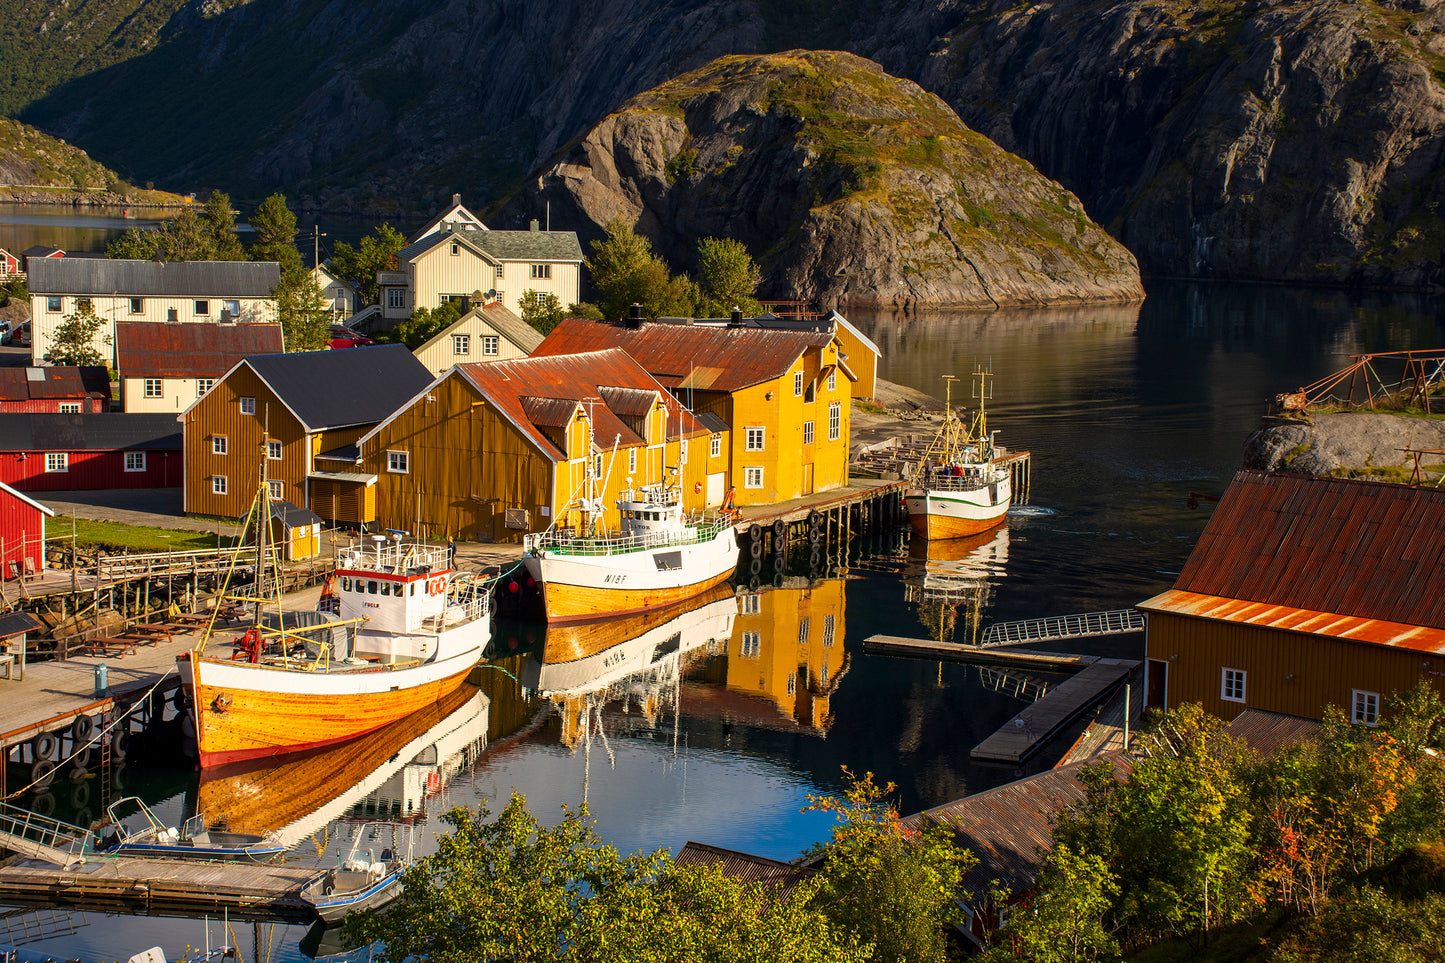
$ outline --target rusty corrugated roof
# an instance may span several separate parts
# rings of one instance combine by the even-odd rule
[[[556,428],[565,427],[570,423],[579,403],[575,399],[543,398],[524,396],[520,399],[524,411],[529,421],[538,426]]]
[[[248,356],[279,353],[284,350],[281,325],[266,323],[223,324],[197,323],[119,322],[115,324],[117,366],[121,377],[196,378],[204,377],[217,378],[225,374],[237,363]]]
[[[641,416],[647,414],[660,393],[658,390],[614,387],[600,387],[599,393],[609,409],[620,416]]]
[[[107,369],[103,366],[50,366],[46,367],[0,367],[0,401],[59,400],[110,399],[110,384]]]
[[[1245,709],[1228,724],[1227,729],[1229,734],[1239,739],[1264,756],[1271,756],[1280,749],[1289,744],[1317,739],[1322,728],[1321,721],[1251,707]]]
[[[974,898],[984,894],[996,881],[1015,893],[1029,889],[1044,857],[1052,848],[1052,819],[1055,814],[1085,799],[1085,790],[1077,774],[1102,760],[1092,760],[1050,770],[901,819],[903,829],[917,831],[931,825],[945,826],[953,832],[955,845],[970,851],[979,861],[961,877],[959,892]],[[1122,781],[1133,768],[1122,754],[1114,753],[1102,758],[1113,765],[1115,778]]]
[[[780,885],[784,893],[796,886],[798,882],[812,874],[814,870],[763,857],[700,843],[688,841],[674,859],[674,863],[679,866],[718,866],[726,876],[743,883],[774,883]]]
[[[1297,625],[1278,626],[1391,644],[1396,630],[1383,624],[1381,637],[1366,624],[1329,630],[1328,616],[1351,616],[1361,621],[1445,629],[1445,490],[1342,479],[1240,471],[1222,497],[1173,588],[1198,596],[1261,603],[1265,606],[1302,610]],[[1247,613],[1197,600],[1177,603],[1212,608],[1211,618],[1291,620],[1287,614]]]
[[[833,340],[833,334],[824,332],[658,323],[646,323],[635,329],[620,323],[571,318],[560,323],[534,352],[534,356],[556,355],[618,347],[628,352],[665,387],[683,389],[733,391],[785,375],[807,348],[825,346]]]

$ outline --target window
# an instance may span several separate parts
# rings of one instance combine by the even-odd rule
[[[837,369],[835,365],[829,368],[827,380],[827,389],[830,391],[836,390],[836,375]]]
[[[46,464],[45,468],[46,472],[68,472],[68,453],[62,452],[52,452],[46,454]]]
[[[811,625],[811,619],[807,616],[803,616],[799,621],[798,644],[805,647],[809,641]]]
[[[721,433],[713,433],[710,437],[710,457],[721,457],[722,440]]]
[[[131,314],[142,314],[144,309],[143,298],[135,297],[129,298],[129,310]]]
[[[284,483],[279,480],[268,480],[268,495],[271,500],[276,501],[281,501],[284,497]]]
[[[212,437],[212,453],[218,455],[226,455],[228,451],[228,442],[226,436],[216,435]]]
[[[395,473],[409,473],[409,453],[406,451],[396,451],[388,450],[387,454],[388,464],[388,471]]]
[[[599,479],[603,477],[603,455],[599,453],[595,456],[594,471],[595,476]]]
[[[499,354],[499,337],[494,335],[489,336],[483,336],[482,340],[483,350],[483,355],[490,356],[495,356]]]
[[[276,440],[267,440],[267,458],[270,460],[281,460],[283,456],[283,447],[281,442]]]
[[[794,374],[794,396],[800,396],[803,394],[804,382],[804,375],[801,371]]]
[[[763,487],[763,468],[760,466],[749,466],[745,468],[745,476],[744,487],[751,489],[759,489]]]
[[[824,647],[830,647],[834,645],[835,631],[835,618],[834,614],[829,613],[824,615],[823,642]]]
[[[213,494],[224,495],[227,493],[227,480],[225,476],[212,476],[212,490]]]
[[[765,428],[761,427],[747,427],[745,438],[745,450],[750,451],[760,451],[764,450],[765,444]]]
[[[146,453],[142,451],[127,451],[124,456],[124,472],[142,472],[146,470]]]
[[[637,448],[628,448],[628,470],[629,474],[635,473],[637,469]]]
[[[760,651],[760,633],[753,631],[745,631],[742,636],[739,653],[741,657],[755,657],[759,655]]]
[[[1245,703],[1246,684],[1246,673],[1242,670],[1224,668],[1222,671],[1221,698],[1226,701]]]
[[[198,316],[205,316],[209,315],[209,300],[197,299],[194,303],[194,313]]]
[[[454,334],[452,337],[454,355],[469,355],[470,351],[470,334]]]
[[[201,378],[197,380],[197,396],[198,398],[209,392],[214,385],[216,379],[208,378]]]
[[[222,300],[222,311],[227,314],[229,318],[233,320],[239,317],[240,311],[239,300]]]
[[[828,437],[830,441],[835,441],[839,439],[841,435],[841,404],[838,402],[833,402],[829,404],[828,423]]]
[[[495,277],[499,279],[503,278],[504,270],[504,266],[501,264],[497,264],[495,270]]]
[[[161,398],[163,395],[163,379],[151,378],[144,379],[143,392],[145,398]]]
[[[405,290],[397,288],[391,288],[387,290],[387,307],[391,309],[405,309]]]
[[[803,424],[803,444],[814,444],[814,422],[808,421]]]
[[[77,313],[93,313],[93,303],[91,298],[85,297],[77,297],[75,307]]]
[[[760,608],[761,596],[757,594],[747,594],[739,596],[739,613],[745,615],[760,613]]]
[[[256,399],[253,397],[239,397],[240,412],[244,415],[255,415],[256,411]]]
[[[47,297],[47,312],[52,313],[61,313],[63,309],[63,299],[60,297]]]
[[[530,267],[530,277],[533,279],[551,279],[551,264],[532,264]]]
[[[82,409],[81,403],[77,402],[61,402],[58,407],[59,413],[68,414],[76,414],[81,413]]]
[[[460,244],[456,242],[452,242],[450,246],[450,254],[453,256],[459,256],[461,248]]]
[[[1363,725],[1370,726],[1377,725],[1379,720],[1379,693],[1360,690],[1353,690],[1352,697],[1352,722]]]

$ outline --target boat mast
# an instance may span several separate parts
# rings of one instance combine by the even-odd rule
[[[976,382],[973,386],[973,395],[978,401],[978,411],[975,422],[976,429],[974,434],[979,446],[979,456],[981,460],[990,460],[993,456],[991,439],[988,434],[986,419],[986,400],[992,399],[992,386],[990,381],[993,376],[991,361],[986,364],[976,363],[973,378]]]

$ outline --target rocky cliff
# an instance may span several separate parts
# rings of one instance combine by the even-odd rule
[[[18,122],[0,118],[0,200],[104,204],[138,199],[141,194],[104,166],[94,161],[82,150]],[[179,202],[179,198],[171,197],[171,202]]]
[[[853,54],[799,51],[769,56],[727,56],[638,96],[603,120],[527,189],[516,205],[518,212],[550,206],[554,220],[597,232],[616,216],[637,227],[674,266],[687,265],[701,236],[734,237],[748,246],[764,270],[763,294],[831,303],[908,307],[1138,300],[1144,296],[1136,265],[1129,253],[1089,219],[1077,198],[964,125],[941,99]]]
[[[1445,420],[1377,413],[1312,414],[1307,417],[1272,417],[1247,440],[1242,467],[1270,471],[1372,478],[1396,482],[1408,480],[1414,459],[1399,449],[1434,450],[1445,449]],[[1445,455],[1424,455],[1421,466],[1431,468],[1429,478],[1439,478]]]

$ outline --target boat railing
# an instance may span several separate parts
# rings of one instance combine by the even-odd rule
[[[712,541],[722,529],[731,528],[731,523],[719,516],[684,526],[681,530],[630,534],[610,533],[599,536],[580,535],[570,530],[554,529],[528,536],[523,540],[527,551],[545,550],[562,555],[593,556],[630,553],[659,548],[700,544]]]
[[[449,567],[449,552],[446,546],[412,542],[387,542],[372,546],[358,545],[339,550],[337,563],[338,568],[399,574],[421,570],[441,571]]]
[[[680,502],[680,495],[676,489],[659,490],[655,488],[625,489],[618,497],[618,502],[625,502],[638,503],[663,507],[674,507]]]
[[[448,593],[447,600],[442,612],[422,619],[422,628],[432,631],[439,631],[452,626],[490,617],[490,593],[485,585],[467,577],[453,582]]]
[[[981,489],[1000,480],[996,478],[981,477],[977,475],[965,475],[959,476],[946,474],[940,471],[935,471],[924,476],[924,482],[929,490],[940,491],[973,491]]]

